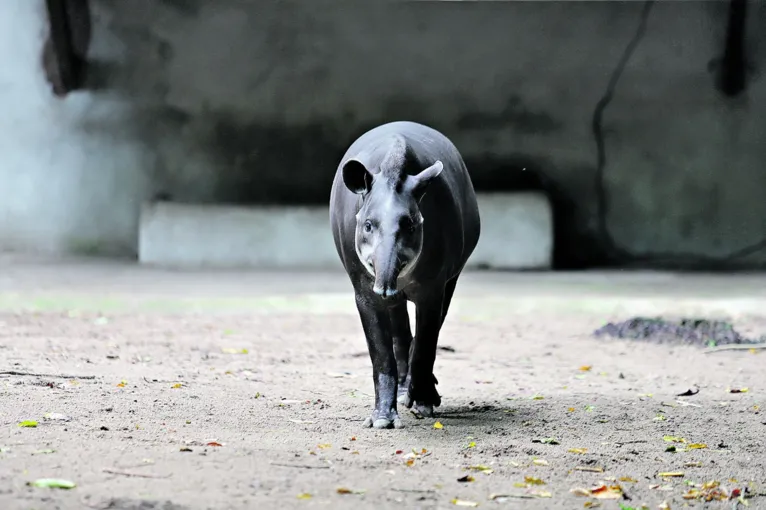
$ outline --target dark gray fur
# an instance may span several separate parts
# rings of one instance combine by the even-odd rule
[[[447,313],[460,274],[478,242],[480,234],[480,219],[474,189],[462,157],[451,141],[438,131],[417,123],[401,121],[381,125],[363,134],[350,146],[338,166],[330,197],[330,220],[336,248],[353,286],[357,305],[372,362],[376,406],[364,425],[385,428],[403,426],[397,412],[397,400],[408,408],[414,406],[423,416],[433,416],[433,409],[441,404],[433,371],[439,333]],[[355,243],[358,238],[367,248],[373,277],[357,255]],[[416,304],[416,333],[413,340],[406,301]],[[415,221],[419,215],[424,219],[421,225]]]

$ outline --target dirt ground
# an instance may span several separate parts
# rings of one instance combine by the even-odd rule
[[[713,493],[707,482],[718,481],[727,495],[737,488],[751,508],[766,508],[766,370],[766,350],[703,353],[703,349],[594,338],[590,332],[607,322],[644,314],[725,318],[751,337],[766,334],[766,277],[758,275],[702,276],[653,273],[511,274],[467,273],[458,285],[454,304],[442,333],[435,371],[443,401],[435,419],[419,419],[403,410],[405,429],[377,431],[360,427],[372,406],[371,367],[345,274],[161,271],[118,262],[34,260],[0,256],[0,495],[0,509],[98,509],[444,508],[469,507],[551,509],[600,508],[733,508],[738,500],[707,502],[689,497]],[[28,482],[42,478],[68,479],[77,485],[70,490],[28,486]],[[30,419],[37,427],[19,426]],[[612,493],[621,499],[597,498]],[[698,389],[694,396],[676,395]]]

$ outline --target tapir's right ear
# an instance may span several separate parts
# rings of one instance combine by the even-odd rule
[[[348,189],[354,193],[359,194],[364,194],[370,191],[372,185],[373,177],[364,165],[358,160],[354,159],[350,159],[343,165],[342,174],[343,182]]]

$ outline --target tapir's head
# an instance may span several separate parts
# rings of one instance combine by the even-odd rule
[[[343,166],[342,173],[344,184],[349,190],[362,196],[362,205],[356,217],[355,246],[357,255],[366,269],[374,278],[373,292],[385,298],[397,295],[397,279],[406,275],[414,266],[423,247],[423,229],[424,219],[420,211],[419,204],[432,180],[441,173],[444,165],[439,161],[413,175],[407,175],[404,171],[404,160],[403,147],[394,147],[381,164],[380,171],[372,173],[359,159],[350,159]]]

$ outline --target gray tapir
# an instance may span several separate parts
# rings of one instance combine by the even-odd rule
[[[433,409],[441,404],[433,371],[439,334],[460,274],[478,242],[480,234],[480,217],[472,182],[460,153],[448,138],[434,129],[414,122],[400,121],[381,125],[363,134],[347,150],[337,169],[330,196],[330,220],[336,248],[354,289],[356,302],[372,363],[375,392],[375,408],[363,425],[378,428],[403,427],[397,411],[397,401],[410,409],[413,405],[424,416],[433,416]],[[413,340],[407,308],[408,299],[416,305],[416,332]]]

